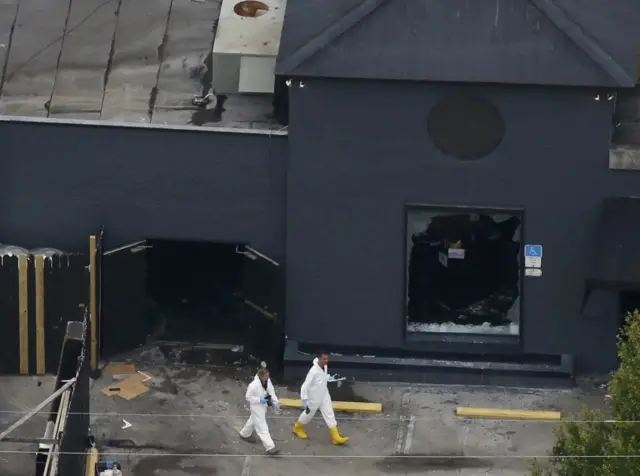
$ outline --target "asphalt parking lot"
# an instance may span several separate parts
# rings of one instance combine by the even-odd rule
[[[152,377],[146,384],[151,388],[148,392],[130,401],[104,396],[101,391],[111,377],[106,372],[102,379],[94,382],[92,394],[93,429],[104,454],[110,454],[134,476],[179,476],[212,475],[265,476],[307,474],[339,476],[344,475],[406,475],[428,473],[434,475],[478,475],[511,476],[524,474],[531,461],[531,456],[546,456],[553,445],[554,423],[460,419],[454,414],[456,406],[471,406],[542,410],[559,410],[566,414],[578,411],[583,403],[602,408],[605,394],[597,388],[568,390],[525,390],[496,388],[354,383],[332,391],[334,400],[382,402],[384,411],[377,415],[338,415],[340,432],[352,439],[343,447],[334,447],[319,415],[308,428],[310,440],[295,440],[290,427],[299,414],[294,410],[285,410],[279,415],[270,414],[269,421],[272,436],[282,453],[277,457],[266,457],[260,444],[249,444],[239,439],[238,432],[249,414],[243,394],[254,370],[244,365],[203,368],[179,364],[163,357],[157,349],[149,349],[131,359],[139,369]],[[274,381],[279,397],[298,398],[299,384],[281,385]],[[123,418],[132,425],[124,430]]]
[[[103,457],[121,462],[126,476],[267,476],[307,474],[332,476],[363,475],[473,475],[512,476],[525,474],[533,456],[546,456],[553,445],[554,422],[474,420],[455,417],[455,407],[463,406],[562,411],[565,416],[579,411],[583,402],[597,408],[604,408],[604,391],[595,386],[566,390],[543,390],[448,386],[413,386],[357,382],[332,391],[335,400],[382,402],[384,413],[375,415],[338,414],[340,432],[352,438],[346,446],[334,447],[320,416],[307,428],[310,439],[304,442],[293,437],[290,427],[299,414],[295,410],[285,410],[279,415],[270,414],[269,423],[272,435],[281,452],[279,457],[266,457],[260,444],[249,444],[239,439],[238,432],[248,415],[243,393],[253,374],[253,368],[240,359],[233,365],[192,366],[166,355],[157,348],[148,348],[121,358],[135,363],[137,369],[149,375],[147,392],[130,400],[105,396],[101,390],[114,382],[108,371],[92,383],[92,428]],[[47,397],[53,386],[53,378],[1,377],[0,382],[0,428],[6,427]],[[33,445],[3,443],[0,448],[0,475],[5,476],[23,476],[31,473],[33,466]],[[47,415],[44,411],[23,426],[16,436],[41,437]],[[279,397],[298,398],[299,383],[284,385],[274,380]],[[132,425],[124,429],[124,419]],[[6,453],[15,449],[23,454]]]

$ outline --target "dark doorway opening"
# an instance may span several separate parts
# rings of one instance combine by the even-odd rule
[[[266,362],[271,368],[278,368],[281,362],[284,342],[281,287],[277,285],[283,278],[280,264],[247,245],[231,243],[181,241],[150,239],[146,241],[146,283],[149,338],[164,349],[181,356],[180,363],[210,365]]]
[[[284,345],[284,265],[248,245],[232,243],[183,241],[148,239],[105,251],[101,232],[98,249],[98,303],[100,354],[102,359],[110,359],[142,347],[157,347],[171,363],[211,366],[225,366],[265,362],[275,370],[281,365]]]
[[[634,291],[621,291],[619,294],[619,314],[618,319],[619,330],[622,331],[626,326],[626,322],[628,315],[636,310],[640,310],[640,291]]]
[[[147,256],[147,295],[150,319],[156,339],[194,343],[204,342],[222,344],[240,344],[249,329],[243,312],[244,308],[242,297],[244,258],[236,252],[237,244],[155,240],[149,240]]]

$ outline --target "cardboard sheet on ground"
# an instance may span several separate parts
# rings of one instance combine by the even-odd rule
[[[146,377],[138,373],[120,382],[114,382],[102,390],[102,393],[106,396],[117,396],[126,400],[131,400],[147,392],[150,389],[142,382]]]
[[[109,369],[111,375],[135,374],[137,372],[135,364],[124,363],[120,364],[114,364],[110,365]]]
[[[135,375],[127,379],[120,383],[120,387],[121,389],[117,396],[118,396],[126,400],[131,400],[147,392],[150,389],[141,381],[145,378],[140,375]]]
[[[101,390],[104,395],[109,397],[117,395],[120,391],[119,383],[115,382],[113,384],[106,387]]]

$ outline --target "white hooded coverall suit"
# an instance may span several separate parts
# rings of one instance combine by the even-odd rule
[[[267,382],[267,390],[266,392],[260,379],[256,374],[254,380],[248,386],[245,397],[250,406],[251,415],[242,429],[241,428],[240,434],[243,438],[247,438],[251,436],[254,430],[264,446],[266,451],[272,450],[275,446],[270,434],[266,418],[267,404],[260,403],[261,398],[266,396],[267,392],[271,395],[273,404],[278,404],[278,399],[276,395],[275,390],[270,379]]]
[[[313,362],[313,366],[309,371],[301,388],[301,400],[308,400],[309,413],[303,412],[297,421],[303,425],[307,425],[312,419],[319,409],[323,418],[329,429],[337,427],[337,423],[335,417],[333,409],[332,402],[328,389],[328,378],[327,367],[323,368],[319,365],[317,357]]]

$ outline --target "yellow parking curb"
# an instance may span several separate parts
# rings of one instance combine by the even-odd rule
[[[520,410],[500,409],[484,408],[462,407],[458,407],[455,414],[459,417],[476,418],[515,420],[561,420],[561,413],[553,411],[532,411]]]
[[[93,476],[97,475],[96,466],[98,464],[99,454],[97,448],[90,448],[87,453],[85,471],[85,476]]]
[[[362,402],[351,402],[333,401],[333,411],[366,413],[382,413],[382,404],[378,403]],[[301,399],[293,399],[281,398],[279,402],[282,408],[301,408]]]

